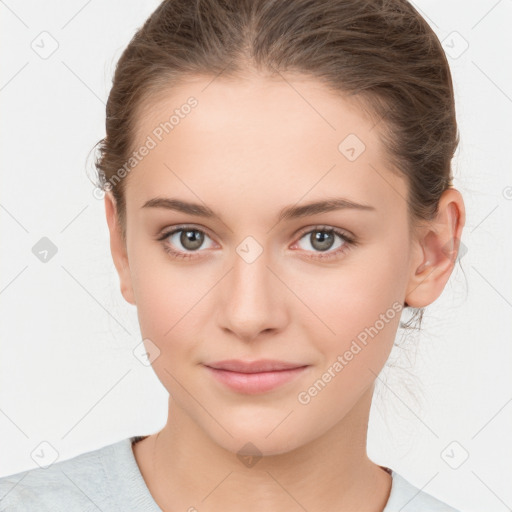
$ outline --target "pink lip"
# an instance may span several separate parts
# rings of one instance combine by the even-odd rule
[[[248,362],[237,360],[226,360],[204,365],[217,380],[226,385],[235,391],[247,394],[256,394],[269,391],[291,380],[303,372],[310,365],[303,365],[273,360],[263,360]]]

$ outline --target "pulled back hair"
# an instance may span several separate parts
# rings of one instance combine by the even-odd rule
[[[431,220],[436,215],[441,194],[452,185],[451,161],[459,142],[453,88],[449,66],[439,39],[428,24],[407,0],[164,0],[135,34],[118,61],[106,107],[106,136],[95,145],[98,150],[95,163],[98,174],[97,186],[112,191],[124,241],[126,237],[125,179],[115,182],[116,174],[128,161],[136,145],[137,120],[147,103],[182,81],[199,76],[235,78],[254,72],[274,78],[285,72],[296,74],[319,81],[332,92],[354,101],[373,119],[386,156],[386,163],[390,170],[405,178],[408,185],[408,214],[410,227]],[[400,327],[411,327],[412,320],[419,319],[420,328],[424,308],[418,308],[410,322]]]

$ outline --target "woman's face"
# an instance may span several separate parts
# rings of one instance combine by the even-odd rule
[[[410,276],[413,245],[409,238],[405,182],[384,166],[384,153],[372,123],[357,108],[312,81],[293,79],[277,81],[261,78],[242,81],[203,78],[180,86],[145,109],[137,128],[137,162],[126,178],[127,225],[126,272],[121,278],[124,298],[136,305],[141,331],[155,372],[172,397],[176,414],[184,413],[218,444],[234,452],[250,441],[264,454],[282,453],[312,441],[342,421],[372,387],[392,348]],[[205,366],[230,359],[246,361],[272,359],[307,367],[287,374],[291,377],[270,390],[253,384],[257,376],[248,376],[238,389],[219,380],[229,372],[215,372]],[[309,206],[330,201],[332,208]],[[188,204],[186,212],[174,207],[179,203]]]

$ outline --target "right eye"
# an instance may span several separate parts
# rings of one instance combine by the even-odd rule
[[[204,244],[205,237],[210,238],[205,232],[192,226],[180,226],[174,228],[171,230],[164,233],[158,240],[162,242],[165,251],[175,258],[189,258],[194,257],[194,253],[201,252],[197,250]],[[180,244],[185,250],[179,248]]]

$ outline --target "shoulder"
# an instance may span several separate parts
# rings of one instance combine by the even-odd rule
[[[115,461],[130,445],[130,437],[123,440],[51,465],[45,468],[39,467],[0,478],[0,512],[21,512],[37,510],[41,512],[79,511],[118,510],[113,507],[112,497],[109,491],[110,473]]]
[[[392,486],[389,498],[385,508],[383,512],[459,512],[459,511],[413,485],[407,480],[399,474],[392,470]]]

